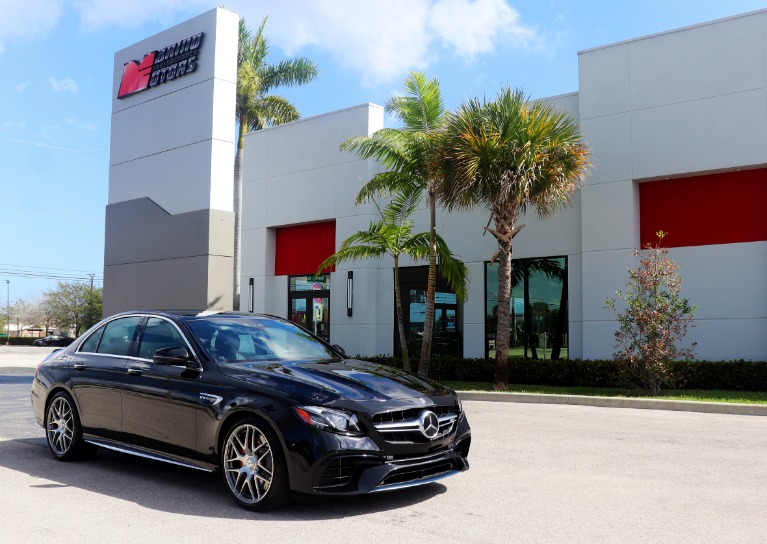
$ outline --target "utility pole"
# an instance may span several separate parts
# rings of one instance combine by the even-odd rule
[[[10,280],[5,280],[7,285],[7,304],[6,308],[7,312],[7,320],[6,324],[7,332],[6,341],[6,345],[10,345],[10,303],[9,288]]]
[[[89,272],[88,276],[90,277],[90,282],[89,305],[89,312],[88,327],[92,326],[95,322],[93,314],[93,283],[95,274]]]

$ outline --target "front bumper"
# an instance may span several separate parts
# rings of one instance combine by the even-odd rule
[[[357,449],[343,449],[332,451],[308,466],[304,465],[301,478],[291,478],[293,490],[318,495],[356,495],[394,490],[432,483],[469,469],[468,455],[471,443],[471,433],[467,423],[456,433],[425,451],[423,447],[410,449],[400,446],[395,453],[386,447],[373,451],[361,451]]]

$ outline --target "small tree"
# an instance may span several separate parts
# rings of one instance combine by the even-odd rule
[[[32,325],[34,320],[31,314],[32,306],[26,299],[18,298],[10,307],[10,322],[16,329],[16,336],[20,337],[24,328]]]
[[[61,329],[70,328],[74,331],[75,336],[79,336],[81,330],[86,329],[99,320],[102,312],[103,293],[101,289],[90,289],[88,285],[83,283],[75,283],[59,282],[55,290],[45,292],[43,303],[48,307],[53,319]]]
[[[615,298],[606,298],[606,307],[614,311],[619,323],[619,328],[615,333],[615,361],[623,367],[626,377],[632,384],[649,391],[651,395],[657,395],[662,387],[672,387],[678,384],[680,378],[674,372],[668,361],[694,358],[694,342],[688,347],[676,347],[684,339],[697,307],[681,296],[682,278],[677,272],[680,267],[668,255],[668,249],[660,246],[666,232],[657,231],[658,241],[654,246],[648,243],[637,268],[630,271],[626,291],[616,291],[616,297],[624,301],[627,307],[622,311],[617,310]]]
[[[409,356],[404,326],[399,277],[399,256],[405,255],[416,260],[429,256],[430,240],[430,233],[413,234],[413,222],[412,217],[421,202],[422,192],[419,187],[412,187],[394,195],[388,205],[382,209],[374,198],[372,200],[378,209],[381,220],[370,223],[367,230],[357,232],[346,239],[338,251],[329,257],[318,266],[317,275],[341,262],[378,258],[386,254],[390,255],[394,261],[395,303],[404,370],[412,371]],[[439,269],[455,292],[457,297],[462,300],[466,299],[468,284],[468,270],[464,263],[454,256],[442,238],[436,235],[436,244]],[[426,377],[421,368],[419,374]]]
[[[55,317],[52,308],[42,300],[38,300],[33,305],[32,309],[33,323],[37,326],[43,328],[45,332],[45,336],[49,335],[51,330],[56,326]]]

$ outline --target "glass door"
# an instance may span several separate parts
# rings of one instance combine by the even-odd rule
[[[312,276],[299,276],[291,277],[289,281],[289,313],[288,320],[312,332],[327,342],[330,342],[330,321],[329,317],[330,297],[329,275],[316,277]]]

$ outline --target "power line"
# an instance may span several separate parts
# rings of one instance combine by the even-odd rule
[[[90,276],[65,276],[42,274],[30,274],[28,273],[0,270],[0,276],[18,277],[30,279],[42,279],[66,281],[72,281],[86,283],[90,282]],[[94,283],[103,283],[103,278],[94,278]]]
[[[0,263],[0,275],[33,279],[43,279],[65,281],[90,282],[91,272],[84,270],[52,268],[47,268],[28,265],[24,265],[6,264]],[[103,283],[103,277],[93,274],[93,281],[97,283]]]
[[[106,149],[106,146],[64,138],[52,136],[44,134],[37,134],[32,132],[6,127],[8,126],[0,126],[0,130],[20,134],[27,136],[44,138],[52,140],[56,140],[74,144],[77,144],[102,149]]]
[[[106,158],[106,155],[99,153],[95,153],[71,148],[67,148],[34,142],[1,136],[0,135],[0,139],[13,142],[31,145],[39,147],[72,152],[94,156],[104,158]]]
[[[92,273],[92,270],[76,269],[65,269],[50,267],[41,267],[30,265],[22,265],[7,263],[0,263],[0,267],[11,267],[27,269],[36,269],[49,271],[50,270],[65,272],[82,272],[86,274],[86,275]]]

